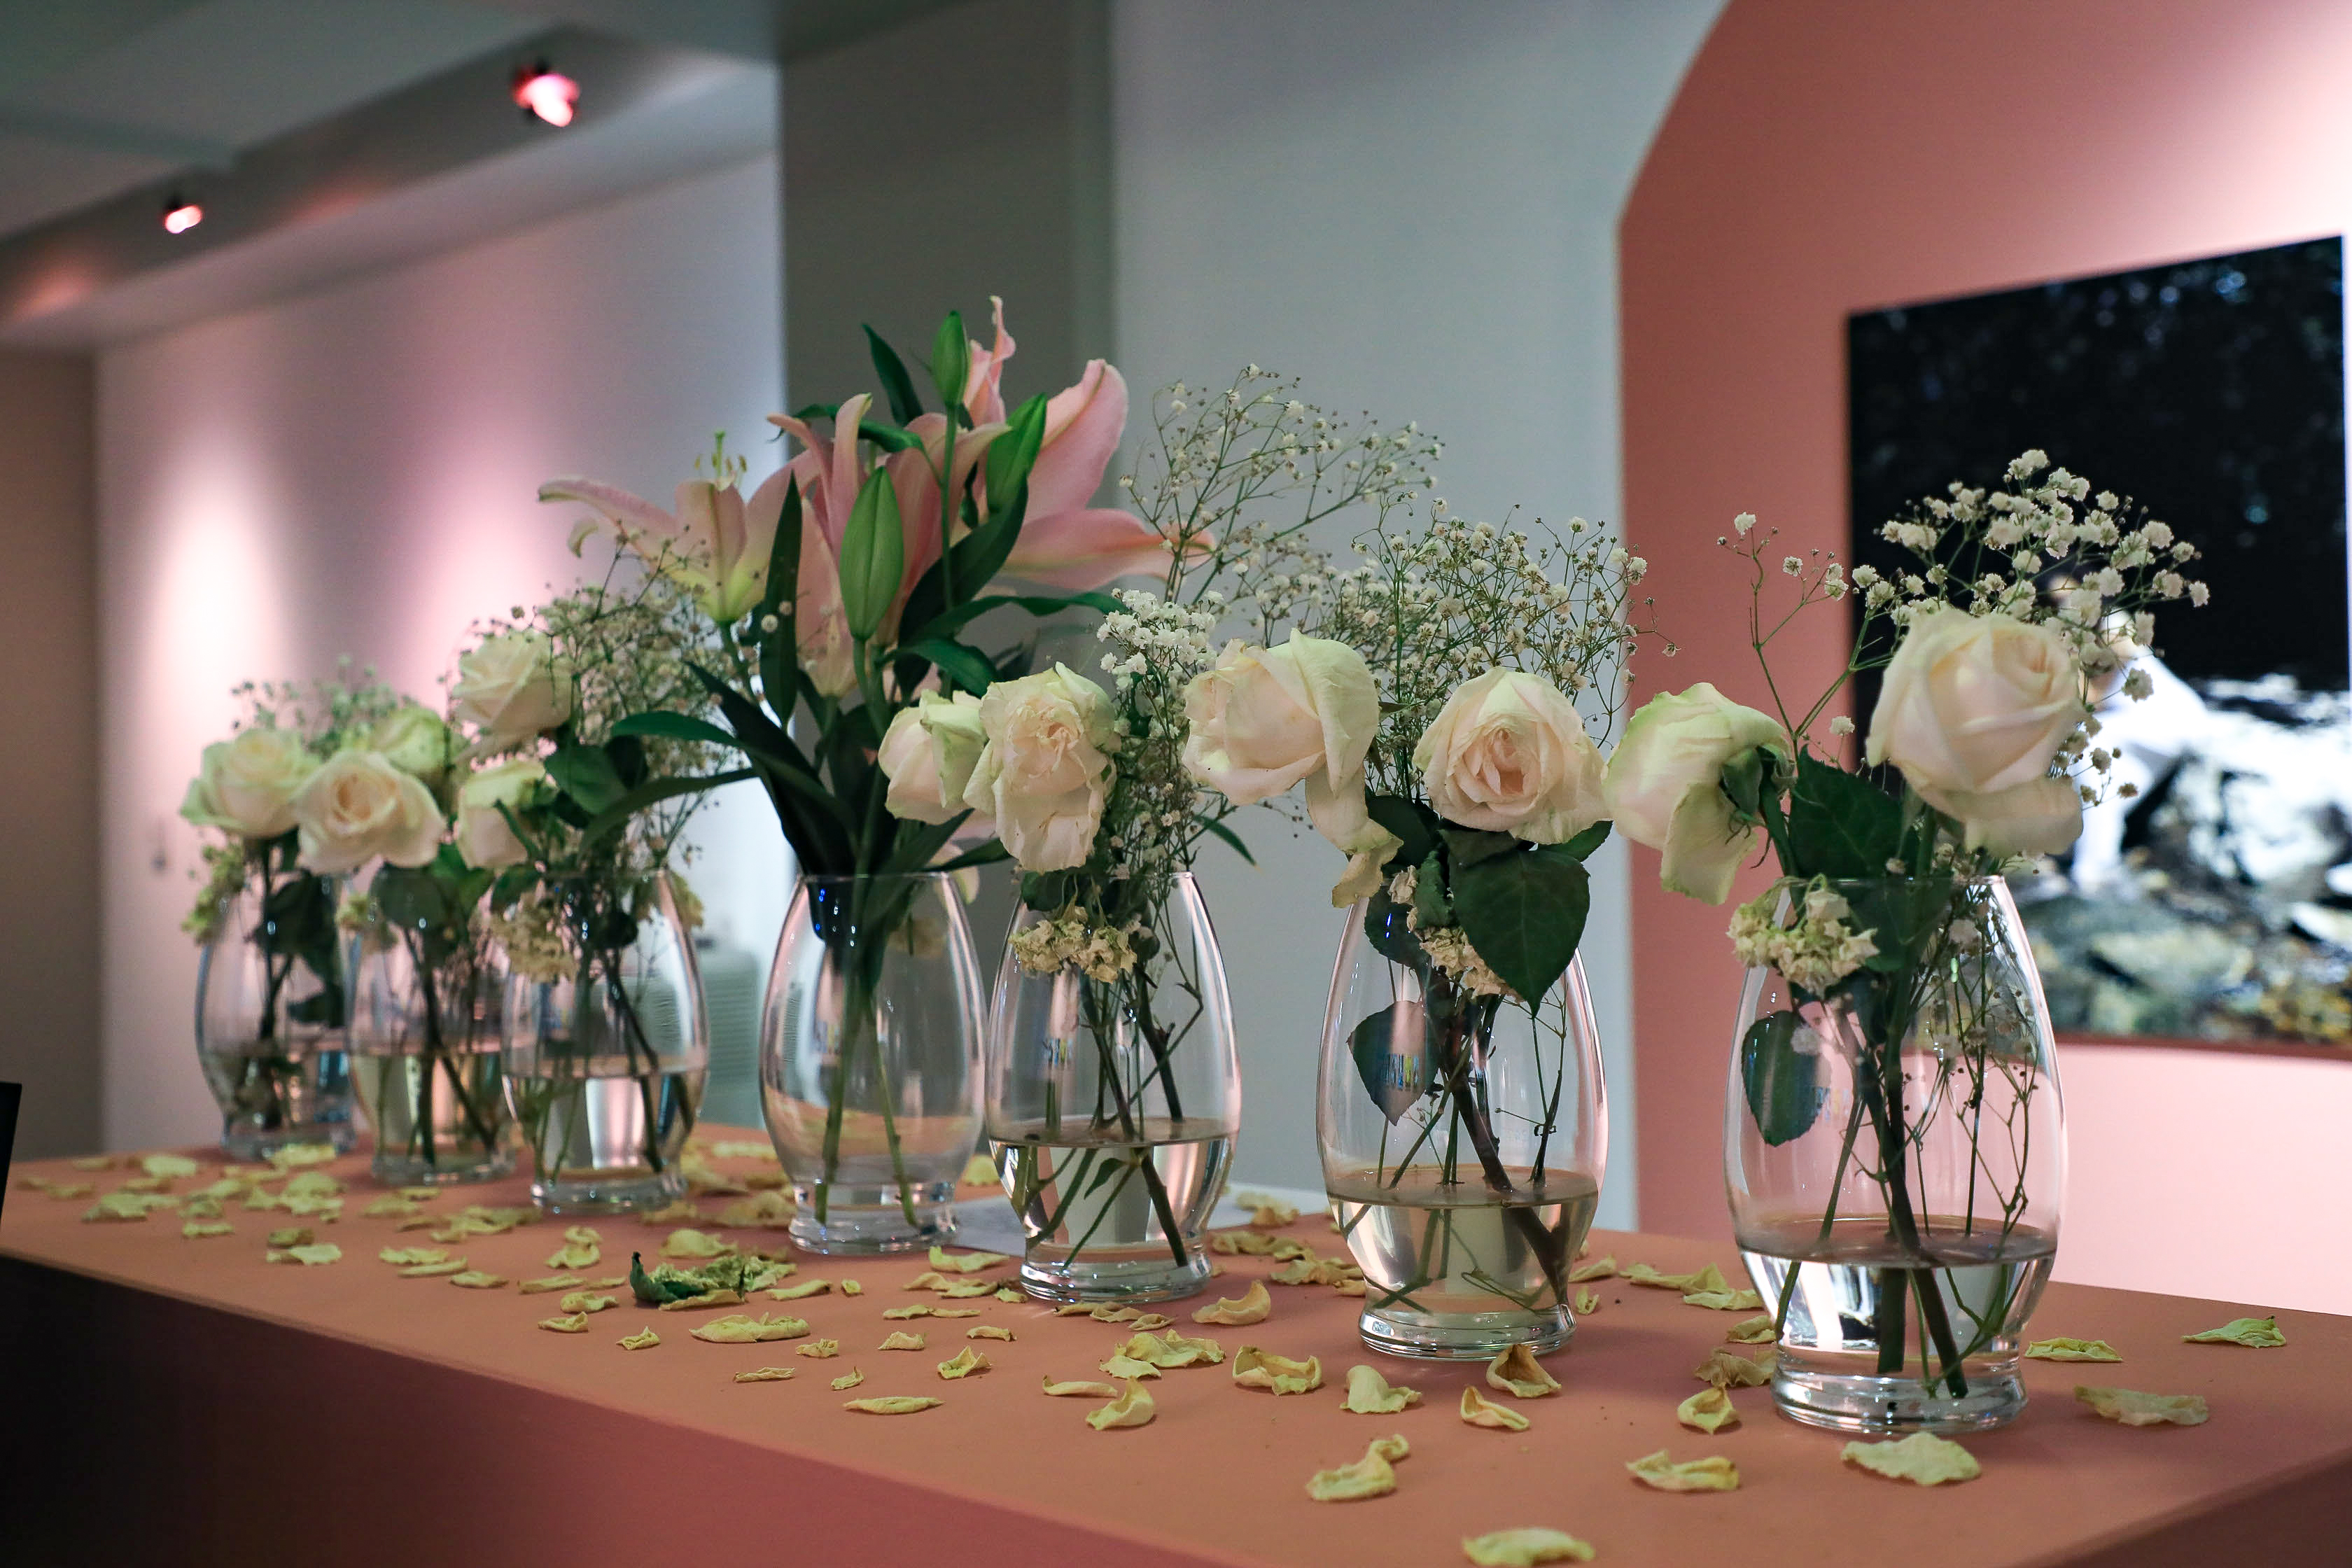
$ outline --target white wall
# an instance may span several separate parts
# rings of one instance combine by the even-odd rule
[[[1179,378],[1218,384],[1248,362],[1305,376],[1310,399],[1399,423],[1412,418],[1447,441],[1438,489],[1463,516],[1497,519],[1515,502],[1537,517],[1614,519],[1619,504],[1615,237],[1618,216],[1647,145],[1721,0],[1354,0],[1343,9],[1241,0],[1118,0],[1113,33],[1118,359],[1138,393]],[[1246,1128],[1237,1166],[1245,1178],[1313,1189],[1321,1184],[1312,1132],[1317,1040],[1339,921],[1326,900],[1339,858],[1268,818],[1248,835],[1262,870],[1216,850],[1203,868],[1244,1032]],[[1633,1089],[1624,856],[1615,846],[1597,857],[1594,911],[1582,949],[1608,1049],[1612,1141],[1601,1223],[1633,1223]]]
[[[100,605],[102,669],[104,1110],[107,1147],[135,1147],[215,1137],[218,1123],[194,1063],[190,1019],[196,955],[178,926],[191,895],[196,837],[174,814],[202,744],[226,731],[236,681],[323,674],[343,652],[431,700],[469,620],[538,600],[581,572],[563,546],[569,510],[537,503],[539,480],[581,471],[663,497],[719,426],[744,440],[756,466],[767,455],[765,415],[782,405],[776,160],[772,155],[689,178],[443,256],[106,350],[99,373]],[[764,950],[782,915],[784,861],[772,815],[757,796],[717,806],[700,836],[713,847],[695,877],[718,928]]]

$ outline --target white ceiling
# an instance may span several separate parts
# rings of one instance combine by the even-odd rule
[[[194,167],[228,163],[236,152],[544,30],[548,18],[446,0],[0,0],[0,234],[11,233]]]

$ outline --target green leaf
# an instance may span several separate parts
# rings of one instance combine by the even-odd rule
[[[631,734],[617,734],[607,739],[603,748],[624,786],[632,788],[646,782],[649,773],[642,739]]]
[[[1436,848],[1439,819],[1430,808],[1402,796],[1366,794],[1366,812],[1376,824],[1401,840],[1401,847],[1391,856],[1389,865],[1420,865]]]
[[[1782,866],[1786,874],[1809,879],[1819,875],[1839,879],[1883,878],[1902,847],[1903,819],[1901,803],[1871,780],[1803,753],[1797,759],[1787,814],[1788,843],[1799,864]]]
[[[1443,857],[1433,850],[1416,868],[1410,908],[1415,928],[1433,930],[1455,924],[1454,909],[1444,875]]]
[[[629,792],[608,753],[600,748],[574,743],[559,749],[545,761],[548,775],[558,787],[592,816],[605,811]]]
[[[648,711],[626,716],[613,725],[614,736],[653,736],[737,749],[740,744],[737,735],[708,721],[681,714],[660,711]]]
[[[899,355],[870,325],[863,325],[871,359],[891,410],[893,418],[901,426],[909,424],[924,411],[911,379]]]
[[[539,868],[527,865],[516,865],[498,873],[489,893],[492,907],[500,910],[510,909],[539,882],[540,877]]]
[[[759,669],[762,697],[780,723],[788,724],[798,703],[799,665],[794,618],[805,511],[795,478],[789,481],[772,547],[763,598],[753,621],[759,640]]]
[[[939,669],[943,678],[973,693],[984,692],[996,679],[996,669],[982,654],[962,644],[939,639],[930,639],[899,647],[895,651],[897,658],[923,659]]]
[[[878,469],[864,483],[845,528],[838,570],[843,605],[850,633],[861,641],[869,641],[877,631],[897,593],[904,563],[905,535],[895,496],[886,470]]]
[[[868,418],[860,421],[857,436],[892,453],[921,447],[922,439],[910,431],[887,422]]]
[[[948,310],[935,336],[929,369],[932,381],[952,419],[963,409],[963,394],[970,369],[970,343],[960,311]]]
[[[1006,503],[1026,484],[1042,447],[1046,420],[1047,399],[1038,395],[1023,403],[1009,415],[1006,430],[992,444],[984,458],[984,475],[992,517],[1001,514]]]
[[[381,867],[371,883],[371,893],[388,924],[412,931],[423,931],[444,925],[449,915],[442,886],[433,876],[423,870],[385,865]]]
[[[1808,1131],[1819,1115],[1826,1092],[1818,1083],[1818,1057],[1796,1050],[1794,1038],[1802,1022],[1795,1012],[1781,1010],[1758,1018],[1746,1031],[1740,1046],[1740,1072],[1748,1103],[1761,1137],[1768,1145],[1777,1146],[1790,1142]]]
[[[709,775],[656,778],[626,793],[593,816],[583,828],[583,837],[592,843],[625,826],[635,815],[649,806],[682,795],[706,793],[730,784],[761,777],[758,768],[742,768]]]
[[[929,866],[929,869],[939,871],[953,871],[1004,862],[1010,858],[1009,852],[1002,843],[992,839],[965,851],[947,860]]]
[[[1366,1090],[1392,1126],[1430,1089],[1431,1072],[1425,1010],[1419,1001],[1400,1000],[1363,1018],[1350,1033],[1349,1052]]]
[[[1559,846],[1545,846],[1454,867],[1451,889],[1455,914],[1465,935],[1487,964],[1530,1006],[1537,1005],[1574,958],[1589,910],[1590,876],[1582,863]]]
[[[1610,837],[1613,824],[1606,819],[1593,824],[1564,843],[1560,847],[1579,861],[1586,860]]]
[[[1442,828],[1440,834],[1453,866],[1461,868],[1519,850],[1525,843],[1507,833],[1465,829],[1449,826]]]
[[[1223,823],[1204,814],[1196,814],[1196,819],[1203,829],[1225,843],[1253,867],[1256,865],[1254,857],[1239,836]]]
[[[1384,884],[1369,899],[1365,921],[1365,935],[1371,947],[1391,962],[1426,976],[1430,961],[1407,921],[1407,908],[1392,901]]]
[[[978,616],[1002,607],[1015,606],[1041,618],[1075,607],[1090,608],[1108,615],[1120,609],[1118,602],[1104,592],[1093,591],[1066,595],[984,595],[942,612],[911,634],[910,641],[951,637]]]

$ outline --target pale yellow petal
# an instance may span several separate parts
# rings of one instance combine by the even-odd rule
[[[1343,1409],[1350,1413],[1392,1415],[1421,1403],[1423,1395],[1419,1390],[1409,1387],[1396,1387],[1389,1384],[1378,1369],[1369,1364],[1358,1364],[1349,1369]]]
[[[1245,1326],[1264,1321],[1270,1313],[1271,1297],[1264,1281],[1254,1279],[1243,1296],[1237,1299],[1225,1299],[1193,1311],[1192,1318],[1197,1324],[1224,1326]]]
[[[2169,1424],[2187,1426],[2202,1425],[2210,1416],[2207,1400],[2197,1394],[2159,1394],[2127,1389],[2076,1386],[2074,1395],[2100,1416],[2130,1426],[2146,1426]]]
[[[1664,1491],[1731,1491],[1738,1489],[1739,1478],[1736,1465],[1727,1458],[1717,1456],[1677,1463],[1671,1460],[1666,1450],[1663,1449],[1626,1465],[1627,1471],[1644,1485]]]
[[[1521,1528],[1463,1539],[1463,1549],[1467,1561],[1480,1568],[1536,1568],[1541,1564],[1559,1563],[1589,1563],[1594,1559],[1594,1549],[1588,1543],[1564,1532],[1542,1528]]]
[[[1531,1425],[1530,1418],[1517,1411],[1494,1402],[1475,1385],[1464,1387],[1460,1402],[1460,1416],[1465,1423],[1477,1426],[1511,1431],[1526,1431]]]
[[[1928,1433],[1918,1431],[1900,1440],[1873,1443],[1849,1442],[1840,1450],[1843,1461],[1891,1479],[1912,1481],[1925,1488],[1975,1479],[1982,1471],[1979,1463],[1963,1447]]]
[[[1485,1379],[1487,1385],[1523,1399],[1546,1396],[1559,1390],[1561,1385],[1538,1361],[1530,1346],[1521,1342],[1493,1359],[1486,1368]]]

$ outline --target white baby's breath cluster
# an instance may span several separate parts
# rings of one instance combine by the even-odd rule
[[[1214,662],[1213,640],[1223,599],[1213,590],[1195,605],[1188,606],[1147,591],[1120,592],[1122,609],[1107,616],[1097,635],[1107,649],[1100,665],[1111,680],[1119,768],[1105,806],[1098,837],[1115,877],[1136,879],[1144,883],[1145,907],[1156,907],[1167,879],[1191,867],[1201,831],[1198,816],[1208,805],[1201,786],[1181,764],[1187,731],[1184,708],[1185,684]]]
[[[566,935],[567,928],[559,901],[542,886],[534,885],[507,910],[492,907],[484,915],[488,931],[505,954],[513,973],[536,984],[554,984],[572,976],[578,969],[578,957]]]
[[[1417,872],[1409,867],[1391,879],[1389,892],[1391,901],[1405,911],[1406,922],[1433,967],[1452,979],[1463,991],[1476,996],[1512,998],[1516,995],[1507,983],[1485,962],[1462,929],[1456,926],[1423,926],[1414,910],[1414,896],[1418,882]]]
[[[1790,901],[1790,924],[1780,924],[1777,910],[1783,894],[1799,886],[1783,880],[1757,899],[1736,909],[1728,930],[1735,953],[1744,964],[1773,968],[1793,985],[1819,996],[1862,967],[1864,961],[1877,953],[1874,930],[1855,931],[1851,925],[1852,906],[1822,879],[1816,879]]]
[[[1408,529],[1382,521],[1358,542],[1362,564],[1333,574],[1301,618],[1312,634],[1348,643],[1362,654],[1382,684],[1381,741],[1373,750],[1374,779],[1393,793],[1412,788],[1404,773],[1416,741],[1458,686],[1496,668],[1511,668],[1551,680],[1605,733],[1622,698],[1622,664],[1642,632],[1651,601],[1634,596],[1648,563],[1624,550],[1606,529],[1576,517],[1562,531],[1538,525],[1540,532],[1460,520],[1438,498],[1424,526]]]
[[[1328,580],[1328,558],[1307,539],[1316,524],[1356,508],[1383,516],[1426,495],[1442,445],[1412,425],[1386,430],[1364,416],[1351,421],[1298,398],[1298,384],[1251,364],[1223,391],[1192,388],[1180,381],[1155,399],[1153,432],[1136,469],[1119,481],[1138,513],[1171,542],[1165,596],[1189,605],[1212,590],[1228,589],[1230,612],[1254,622],[1258,641],[1269,642],[1294,616],[1299,595],[1314,594]]]
[[[1112,928],[1090,922],[1083,913],[1074,910],[1037,921],[1011,936],[1009,943],[1012,953],[1026,972],[1037,974],[1055,973],[1066,966],[1075,967],[1089,980],[1106,984],[1114,982],[1133,970],[1137,958],[1134,943],[1136,926]]]
[[[1931,498],[1882,528],[1882,536],[1918,559],[1916,569],[1889,577],[1867,566],[1855,569],[1853,584],[1863,594],[1866,619],[1880,616],[1904,627],[1925,608],[1949,602],[1979,616],[1997,612],[2062,631],[2085,675],[2096,681],[2153,647],[2156,603],[2184,600],[2201,607],[2210,596],[2206,584],[2182,574],[2200,552],[2127,498],[2105,490],[2093,494],[2088,479],[2050,464],[2046,454],[2035,448],[2009,463],[2000,487],[1990,489],[1952,483],[1945,498]]]

